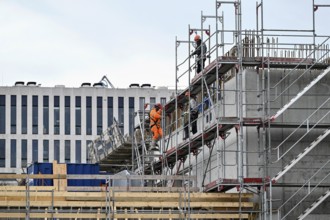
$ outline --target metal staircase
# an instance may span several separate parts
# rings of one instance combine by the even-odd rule
[[[277,181],[287,172],[296,164],[307,154],[315,147],[326,137],[330,134],[330,128],[328,128],[315,140],[306,148],[305,148],[303,152],[302,152],[298,155],[278,173],[272,178],[272,181],[275,182]]]
[[[320,184],[324,182],[330,175],[330,172],[328,171],[330,163],[330,160],[329,160],[321,166],[306,182],[279,207],[277,211],[278,213],[278,219],[281,220],[287,219],[291,213],[292,213],[295,208],[302,204],[303,201],[319,188]],[[329,189],[324,193],[308,208],[296,219],[302,220],[303,219],[309,214],[330,195]],[[292,203],[294,198],[296,198],[303,195],[303,197],[298,202],[294,202],[296,204],[288,210],[285,214],[281,213],[281,212],[288,204]],[[314,180],[318,178],[318,176],[322,177],[322,179],[313,187],[311,187],[311,182]],[[324,175],[324,173],[325,172],[328,174]],[[292,218],[292,216],[289,217]],[[307,187],[307,192],[306,190]]]
[[[330,72],[330,67],[329,67],[325,70],[312,81],[300,92],[286,104],[280,109],[277,111],[275,115],[271,116],[270,120],[273,121],[284,112],[291,106],[301,97],[311,88],[324,77]]]
[[[320,197],[307,209],[297,218],[297,220],[301,220],[305,218],[307,216],[317,207],[326,199],[329,197],[330,193],[330,189],[328,190]]]

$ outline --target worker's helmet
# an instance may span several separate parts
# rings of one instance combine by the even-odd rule
[[[201,35],[196,34],[194,38],[194,41],[197,41],[201,39],[200,36]]]
[[[155,104],[155,107],[159,109],[162,109],[162,105],[160,103],[156,103],[158,104]]]

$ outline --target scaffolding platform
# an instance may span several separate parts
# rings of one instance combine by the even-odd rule
[[[188,139],[179,143],[177,147],[173,147],[164,152],[163,156],[159,157],[159,160],[154,163],[153,167],[155,171],[160,171],[162,167],[162,164],[174,165],[178,158],[179,159],[184,160],[186,156],[190,153],[197,153],[198,148],[199,148],[206,144],[207,145],[213,140],[215,140],[217,136],[217,128],[218,126],[219,137],[225,138],[228,131],[233,128],[239,126],[239,118],[235,117],[220,117],[217,122],[212,123],[208,126],[205,126],[205,130],[192,136]],[[254,126],[259,125],[263,122],[261,118],[243,118],[243,126]]]

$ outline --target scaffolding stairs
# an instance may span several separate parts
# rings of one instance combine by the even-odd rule
[[[318,137],[306,148],[305,147],[304,151],[299,154],[283,168],[280,172],[275,175],[272,179],[273,182],[276,182],[286,173],[296,164],[306,155],[313,149],[326,137],[330,134],[330,128],[328,128]]]
[[[149,111],[147,110],[143,110],[141,111],[137,111],[136,114],[137,119],[138,123],[135,129],[134,136],[134,141],[133,145],[137,166],[135,170],[136,173],[142,175],[150,174],[153,175],[155,174],[153,165],[155,157],[159,157],[160,155],[155,153],[154,151],[150,151],[148,150],[150,146],[152,136],[149,127]]]
[[[302,220],[306,217],[314,210],[325,200],[329,197],[330,193],[330,189],[329,189],[320,197],[308,208],[296,219],[298,220]]]
[[[286,104],[276,112],[276,114],[270,117],[270,120],[273,121],[276,119],[283,113],[291,106],[310,89],[324,77],[330,72],[330,67],[329,67],[326,69],[313,80],[301,91],[293,98]]]

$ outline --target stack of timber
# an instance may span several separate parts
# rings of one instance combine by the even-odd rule
[[[73,192],[67,191],[61,191],[58,187],[50,186],[0,186],[0,218],[24,218],[29,217],[29,219],[39,218],[78,219],[137,219],[246,219],[250,220],[255,218],[256,213],[255,204],[251,201],[254,194],[246,193],[209,193],[189,192],[185,191],[181,192],[117,192],[108,187],[106,191],[92,192],[82,191],[83,187],[78,191]]]

